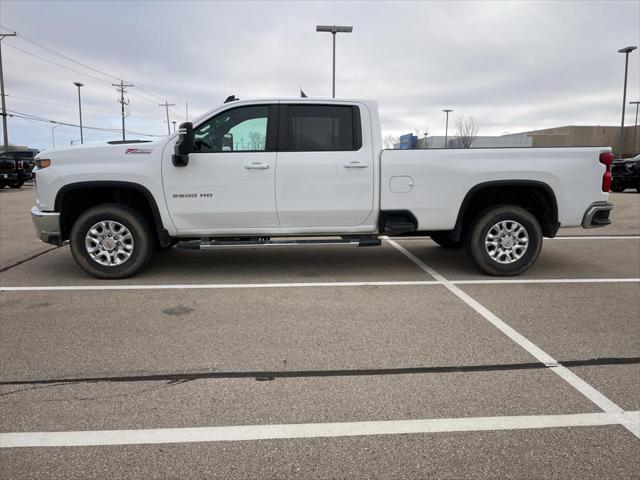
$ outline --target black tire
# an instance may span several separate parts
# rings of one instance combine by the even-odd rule
[[[614,192],[619,193],[624,191],[625,190],[625,186],[620,184],[612,184],[611,187],[611,191]]]
[[[542,246],[543,238],[541,228],[536,218],[529,212],[521,207],[510,205],[498,205],[484,210],[478,214],[472,224],[466,243],[466,252],[481,270],[490,275],[497,276],[512,276],[520,274],[530,268],[538,258]],[[509,263],[501,263],[491,256],[485,244],[489,231],[500,222],[507,222],[507,226],[512,222],[517,222],[523,227],[528,238],[528,244],[521,257]]]
[[[450,238],[448,232],[438,232],[430,234],[430,237],[433,241],[442,247],[446,249],[458,249],[464,247],[464,241],[462,240],[455,241]]]
[[[117,204],[103,204],[91,208],[81,214],[72,227],[70,237],[71,252],[75,260],[81,268],[91,275],[103,279],[119,279],[126,278],[134,274],[144,266],[150,260],[153,249],[153,240],[148,226],[144,219],[132,208]],[[128,258],[118,265],[103,265],[91,257],[85,245],[85,239],[90,229],[95,225],[104,221],[112,221],[117,222],[129,230],[132,238],[132,249]]]
[[[17,182],[11,183],[9,184],[10,188],[14,189],[18,189],[22,187],[24,183],[25,182],[19,181]]]

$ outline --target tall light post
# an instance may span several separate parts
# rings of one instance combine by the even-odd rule
[[[53,149],[55,149],[55,141],[54,130],[63,125],[57,124],[52,127],[51,128],[52,150]]]
[[[621,159],[624,149],[624,125],[625,115],[626,99],[627,83],[628,65],[628,61],[629,53],[637,49],[637,46],[628,46],[617,51],[625,54],[625,64],[624,85],[623,94],[622,115],[621,126],[620,131],[619,152],[619,156]]]
[[[447,142],[448,138],[448,121],[449,113],[453,111],[452,109],[445,109],[442,111],[446,113],[446,118],[445,137],[445,147],[443,148],[448,148]]]
[[[85,85],[79,82],[74,82],[74,84],[78,89],[78,97],[79,113],[80,135],[80,143],[83,144],[83,128],[82,122],[81,101],[81,97],[80,88],[84,86]]]
[[[638,128],[638,108],[640,104],[640,101],[633,101],[628,103],[633,104],[637,105],[636,106],[635,124],[634,127],[634,138],[632,146],[633,152],[634,154],[637,150],[636,149],[636,140]]]
[[[316,25],[316,32],[326,32],[332,34],[333,44],[333,57],[332,80],[332,98],[335,98],[335,76],[336,54],[336,33],[350,33],[354,30],[352,26],[336,26]]]

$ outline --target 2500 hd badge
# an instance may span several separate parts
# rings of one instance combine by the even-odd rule
[[[179,193],[181,194],[172,194],[173,198],[212,198],[214,194],[210,193],[199,193],[201,194],[193,193],[189,193],[185,194]]]

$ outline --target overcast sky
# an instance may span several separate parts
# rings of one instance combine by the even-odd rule
[[[191,118],[217,106],[231,93],[243,98],[298,96],[300,86],[309,96],[328,97],[331,93],[331,34],[315,33],[315,24],[353,24],[353,33],[337,36],[337,97],[376,99],[380,104],[384,134],[402,134],[416,129],[434,135],[444,135],[444,108],[453,108],[453,115],[474,116],[480,127],[479,135],[492,135],[565,125],[620,125],[625,57],[616,50],[627,45],[640,45],[640,1],[570,1],[494,2],[472,1],[250,2],[183,2],[0,1],[0,21],[4,31],[14,30],[64,55],[110,75],[133,83],[127,128],[141,133],[166,134],[163,109],[149,92],[178,105],[171,109],[171,120],[184,121],[187,101]],[[78,123],[76,81],[83,82],[83,124],[97,127],[120,128],[119,106],[112,78],[82,67],[21,38],[5,38],[2,50],[8,109],[59,121]],[[9,117],[10,142],[40,148],[51,148],[51,125]],[[638,50],[630,55],[628,101],[640,99],[640,64]],[[62,126],[54,130],[57,148],[79,138],[78,128]],[[118,133],[85,130],[85,142],[118,139]],[[634,123],[635,109],[628,109],[626,123]],[[26,52],[66,67],[55,66]]]

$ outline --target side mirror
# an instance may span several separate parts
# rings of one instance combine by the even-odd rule
[[[189,161],[188,154],[194,151],[194,135],[193,124],[190,122],[185,122],[180,125],[179,130],[179,136],[174,148],[174,153],[172,156],[172,161],[175,167],[183,167],[187,165]]]

